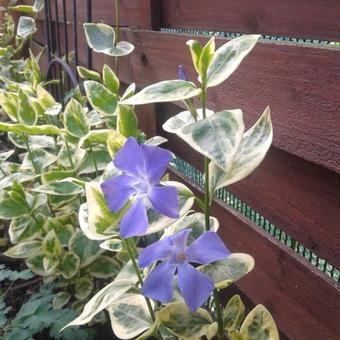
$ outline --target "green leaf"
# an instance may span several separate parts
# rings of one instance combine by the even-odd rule
[[[34,273],[40,276],[47,276],[47,273],[45,272],[43,264],[44,254],[40,253],[39,253],[35,255],[31,257],[30,257],[26,260],[26,264],[29,269]]]
[[[121,101],[125,100],[129,98],[134,95],[134,94],[136,90],[136,85],[135,83],[131,83],[128,87],[123,94],[121,98]]]
[[[112,161],[112,160],[109,154],[106,150],[100,149],[94,149],[93,152],[87,152],[85,156],[79,165],[77,171],[78,175],[94,173],[96,172],[96,167],[95,169],[93,158],[95,158],[98,170],[101,171],[105,169],[108,163]]]
[[[121,134],[115,130],[110,130],[110,131],[107,136],[107,149],[109,153],[111,158],[113,159],[118,151],[122,148],[126,141],[126,137],[125,137]]]
[[[16,258],[27,258],[33,256],[38,253],[41,249],[41,241],[33,241],[35,240],[31,241],[22,242],[8,249],[4,254],[9,257]]]
[[[70,293],[63,291],[64,292],[60,292],[55,295],[52,302],[53,309],[60,309],[64,307],[69,301],[71,297]]]
[[[121,296],[134,286],[130,281],[126,280],[117,280],[117,279],[105,287],[96,294],[90,300],[85,306],[83,311],[80,316],[67,325],[65,328],[71,326],[82,325],[87,323],[92,320],[95,315],[109,306],[116,301],[121,298]]]
[[[87,68],[81,66],[77,66],[77,70],[80,77],[86,80],[94,80],[100,82],[101,82],[101,77],[99,73],[95,71],[87,69]]]
[[[136,137],[138,133],[138,120],[133,107],[129,105],[123,105],[119,104],[118,106],[117,119],[117,131],[121,134],[126,137],[130,137],[131,136]]]
[[[227,287],[241,278],[247,274],[253,269],[255,264],[254,259],[250,255],[241,253],[233,253],[226,258],[218,261],[212,264],[209,264],[198,267],[199,270],[213,279],[215,284],[215,288],[220,289]]]
[[[199,73],[202,78],[205,78],[206,76],[207,71],[210,64],[214,55],[215,49],[215,39],[216,38],[212,37],[203,48],[200,54],[199,65],[198,63]]]
[[[137,337],[140,334],[151,327],[153,323],[144,296],[137,294],[127,294],[122,296],[119,300],[108,307],[108,311],[110,316],[112,328],[116,336],[120,339],[129,339]]]
[[[27,93],[20,89],[18,93],[18,110],[17,114],[18,120],[21,123],[32,126],[36,124],[38,117],[36,112],[33,107],[30,99]]]
[[[190,49],[191,54],[193,63],[195,68],[198,74],[200,72],[199,69],[199,62],[202,51],[203,48],[199,42],[195,40],[190,40],[186,42],[186,45],[188,45]]]
[[[158,136],[153,136],[144,143],[145,145],[154,146],[158,146],[167,142],[168,142],[168,139],[164,138],[166,137]]]
[[[84,109],[80,103],[74,99],[71,99],[67,105],[64,112],[64,120],[65,126],[67,130],[71,135],[75,137],[80,138],[86,135],[90,130],[90,126],[87,118]]]
[[[52,182],[55,182],[60,180],[65,179],[74,175],[74,170],[60,170],[56,171],[51,171],[43,173],[41,176],[42,183],[45,184]]]
[[[167,80],[160,82],[156,83],[145,88],[141,91],[125,100],[121,101],[121,104],[130,105],[139,105],[151,103],[164,102],[169,102],[178,101],[198,96],[201,92],[201,89],[197,88],[194,83],[182,80]]]
[[[61,254],[62,248],[61,244],[54,230],[50,230],[45,237],[42,243],[42,248],[45,254],[54,257],[52,256],[57,256]]]
[[[100,129],[96,130],[92,130],[80,139],[79,142],[78,146],[81,147],[87,147],[94,144],[102,144],[106,145],[108,137],[108,134],[113,130],[107,129]]]
[[[48,275],[52,275],[56,270],[59,264],[60,263],[58,258],[54,256],[45,256],[43,260],[43,265],[44,269],[47,274]]]
[[[78,300],[83,300],[87,299],[90,295],[94,287],[94,281],[87,277],[82,277],[76,281],[75,288],[75,295]]]
[[[226,171],[221,170],[215,163],[211,162],[209,166],[210,173],[209,184],[211,196],[218,189],[230,185],[243,179],[253,172],[260,164],[264,158],[271,144],[273,136],[273,133],[269,106],[267,108],[259,119],[249,130],[244,133],[240,144],[235,154],[230,168]]]
[[[54,98],[44,87],[39,84],[40,85],[37,85],[36,93],[40,104],[44,110],[46,110],[52,107],[53,107],[57,104]]]
[[[28,142],[31,148],[45,148],[54,149],[56,145],[54,140],[53,137],[47,136],[28,136]],[[10,132],[8,135],[9,138],[12,143],[19,148],[26,149],[27,149],[27,146],[25,141],[26,137],[22,135],[16,134]]]
[[[44,5],[44,0],[35,0],[33,7],[34,8],[34,12],[37,13],[41,11],[43,9]]]
[[[72,162],[75,167],[79,165],[83,160],[86,155],[86,150],[79,148],[78,147],[71,144],[68,144],[68,148],[64,143],[61,148],[57,157],[58,165],[59,165],[66,168],[70,168],[71,166],[70,157],[72,161]]]
[[[19,133],[24,133],[30,135],[59,135],[64,131],[60,129],[53,125],[47,125],[31,126],[23,124],[11,124],[0,122],[0,131],[5,132],[11,132],[21,134]]]
[[[192,147],[192,148],[216,163],[222,169],[226,171],[230,169],[235,154],[240,144],[244,129],[244,125],[241,110],[220,111],[214,114],[211,110],[207,112],[207,118],[203,120],[202,109],[197,109],[198,121],[195,121],[189,111],[182,112],[171,118],[163,125],[163,129],[168,132],[174,133]]]
[[[94,241],[90,240],[79,230],[77,230],[69,241],[69,249],[80,258],[80,267],[82,268],[92,263],[102,251],[99,247],[99,242]]]
[[[120,267],[118,263],[114,259],[107,256],[100,255],[90,264],[88,268],[91,275],[97,278],[108,278],[116,275],[120,271]]]
[[[11,120],[16,122],[17,120],[18,103],[17,105],[18,96],[17,93],[13,93],[0,89],[0,105],[3,111],[8,115]]]
[[[18,5],[14,6],[10,6],[9,9],[13,11],[25,13],[29,13],[31,14],[35,12],[33,6],[27,5]]]
[[[43,229],[44,219],[40,214],[34,219],[32,216],[24,215],[22,217],[16,218],[11,221],[10,226],[8,231],[11,243],[15,244],[22,241],[31,239],[35,237],[40,235]]]
[[[196,312],[191,312],[183,302],[175,302],[167,305],[160,310],[158,316],[163,325],[173,334],[183,340],[199,339],[204,336],[211,340],[216,335],[218,327],[216,322],[213,321],[209,313],[200,307]]]
[[[31,151],[31,155],[28,153],[27,152],[25,156],[22,163],[21,169],[25,170],[33,170],[34,168],[32,161],[31,160],[31,156],[32,154],[33,156],[35,164],[37,167],[39,172],[42,172],[42,170],[48,167],[57,161],[57,156],[41,148],[32,148]]]
[[[32,191],[44,193],[50,195],[66,196],[73,195],[77,195],[83,193],[83,187],[69,180],[65,179],[60,181],[44,184],[41,185],[32,190]]]
[[[94,109],[100,113],[107,115],[112,115],[116,113],[118,99],[117,95],[111,92],[101,84],[95,81],[89,80],[84,82],[84,86],[87,98]]]
[[[207,87],[212,87],[218,85],[227,79],[238,67],[242,61],[254,47],[261,35],[244,35],[234,39],[221,46],[215,53],[213,58],[208,68],[207,75]]]
[[[236,331],[232,331],[230,335],[230,339],[233,340],[245,340],[241,335],[240,333]]]
[[[122,41],[115,45],[115,31],[111,26],[104,24],[99,23],[95,24],[91,23],[85,23],[84,26],[85,33],[88,45],[95,51],[99,53],[103,53],[115,57],[127,55],[133,51],[134,47],[133,45],[127,42]]]
[[[122,250],[123,249],[122,240],[120,239],[109,239],[100,244],[100,247],[103,249],[114,252],[118,252]]]
[[[69,279],[75,276],[79,270],[80,260],[78,256],[72,252],[69,252],[64,255],[60,265],[60,270],[62,274],[65,279]]]
[[[29,173],[17,172],[7,176],[0,180],[0,190],[2,190],[9,187],[13,185],[14,182],[22,183],[32,181],[35,177],[35,175]]]
[[[246,340],[279,340],[279,334],[275,322],[272,317],[270,313],[264,306],[260,304],[255,307],[247,316],[242,325],[239,332],[241,336]]]
[[[20,38],[25,39],[26,39],[30,36],[37,31],[37,30],[34,18],[23,16],[21,16],[18,21],[17,34]]]
[[[224,328],[229,334],[233,331],[238,330],[244,317],[245,313],[245,307],[239,295],[234,295],[228,302],[226,306],[223,310],[223,316]]]
[[[110,91],[114,93],[118,93],[120,85],[120,82],[118,78],[114,72],[109,66],[105,64],[103,67],[103,80],[104,84]]]

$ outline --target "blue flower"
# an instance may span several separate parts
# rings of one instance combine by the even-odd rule
[[[178,78],[181,80],[187,80],[187,76],[183,65],[179,65],[178,68]]]
[[[205,264],[213,262],[224,258],[231,254],[223,242],[215,232],[210,231],[206,232],[188,246],[187,245],[187,239],[192,229],[184,229],[174,235],[154,243],[143,250],[139,257],[139,266],[144,267],[150,266],[157,261],[162,261],[150,273],[147,277],[141,292],[146,296],[164,303],[171,301],[173,294],[173,281],[176,270],[178,274],[178,284],[180,292],[189,308],[193,311],[197,310],[208,298],[214,289],[214,282],[210,277],[194,268],[190,263]]]
[[[154,210],[162,214],[171,218],[179,218],[179,205],[177,189],[174,187],[161,185],[160,181],[164,174],[171,159],[171,153],[159,147],[143,145],[139,145],[135,139],[130,137],[116,155],[113,161],[115,167],[122,171],[122,174],[111,178],[105,181],[100,185],[109,208],[112,212],[116,212],[123,208],[130,198],[134,198],[133,203],[123,218],[120,224],[120,233],[123,238],[142,235],[146,232],[148,226],[147,207],[151,204]]]

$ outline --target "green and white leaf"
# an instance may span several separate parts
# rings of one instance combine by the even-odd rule
[[[55,163],[57,159],[56,155],[41,148],[32,148],[31,151],[34,158],[34,162],[40,172],[44,169]],[[31,155],[27,152],[23,160],[21,168],[23,170],[30,170],[34,169],[33,163],[32,163],[31,159]]]
[[[75,286],[75,297],[79,300],[84,300],[88,298],[93,290],[94,286],[94,284],[93,280],[88,277],[82,277],[79,279],[77,279]]]
[[[211,110],[207,112],[207,118],[203,120],[203,113],[201,109],[197,109],[197,117],[198,121],[195,121],[190,112],[186,110],[171,118],[163,125],[163,129],[168,132],[174,133],[188,144],[194,149],[214,162],[224,171],[229,170],[232,161],[241,141],[244,130],[244,124],[241,110],[220,111],[214,114]]]
[[[109,66],[105,64],[103,67],[103,80],[104,84],[110,91],[114,93],[118,93],[120,85],[120,82],[118,78],[114,72]]]
[[[137,337],[140,334],[151,327],[153,323],[144,296],[137,294],[126,294],[126,296],[123,295],[120,300],[114,303],[107,308],[110,316],[112,328],[116,336],[120,339],[129,339]]]
[[[160,82],[148,86],[138,93],[120,102],[126,105],[139,105],[151,103],[164,102],[169,102],[178,101],[195,97],[200,95],[201,89],[197,88],[194,83],[188,81],[182,80],[168,80]]]
[[[80,259],[77,255],[72,252],[68,252],[64,254],[64,255],[60,265],[60,269],[61,273],[65,279],[69,279],[75,276],[78,272],[80,263]]]
[[[63,291],[64,292],[60,292],[55,295],[52,302],[53,309],[60,309],[64,307],[69,301],[71,297],[70,293]]]
[[[85,110],[79,102],[72,98],[65,108],[64,116],[64,120],[65,126],[68,132],[73,136],[77,138],[80,138],[86,135],[90,130],[90,126],[86,115]]]
[[[95,71],[88,69],[82,66],[77,66],[77,70],[80,77],[86,80],[94,80],[100,82],[101,82],[101,77],[99,73]]]
[[[158,316],[163,325],[173,334],[181,339],[186,340],[199,339],[204,336],[209,340],[215,336],[218,328],[217,323],[213,321],[209,313],[200,307],[196,312],[191,312],[183,302],[175,302],[167,305],[160,310]]]
[[[245,307],[239,295],[234,295],[228,302],[226,306],[223,310],[223,320],[224,328],[228,333],[229,334],[233,331],[238,330],[245,315]]]
[[[242,61],[249,53],[254,47],[261,35],[243,35],[243,36],[233,39],[223,45],[216,51],[207,71],[207,87],[211,87],[216,86],[220,84],[228,78],[238,67]]]
[[[25,124],[31,126],[36,124],[38,117],[37,113],[36,112],[33,107],[32,102],[28,94],[24,91],[20,89],[19,88],[18,97],[18,110],[17,114],[18,120],[20,123]]]
[[[30,36],[37,31],[37,30],[34,18],[23,16],[22,15],[19,19],[18,23],[17,32],[17,36],[23,39],[27,39]]]
[[[67,179],[62,180],[41,185],[32,190],[32,191],[44,193],[50,195],[66,196],[73,195],[77,195],[83,193],[83,187]]]
[[[213,279],[215,284],[215,288],[222,289],[227,287],[241,278],[250,272],[254,268],[255,262],[253,258],[250,255],[242,253],[233,253],[226,258],[218,261],[212,264],[209,264],[198,267],[200,271],[206,274]]]
[[[117,238],[118,239],[111,239],[107,240],[100,244],[100,246],[102,249],[114,252],[118,252],[122,250],[123,249],[122,240]]]
[[[100,255],[88,266],[89,273],[94,277],[103,279],[106,278],[112,277],[116,275],[117,275],[121,268],[117,261],[111,257]]]
[[[33,240],[31,241],[21,242],[18,244],[8,249],[4,254],[9,257],[16,258],[28,258],[35,255],[36,254],[41,250],[41,241],[37,241]]]
[[[18,134],[22,133],[30,135],[61,135],[65,131],[53,125],[45,125],[33,126],[22,124],[12,124],[1,122],[0,123],[0,131],[3,132],[9,132],[18,133]]]
[[[60,242],[54,230],[50,230],[46,235],[42,243],[42,248],[45,254],[51,256],[51,257],[60,255],[62,250],[62,247]]]
[[[233,184],[243,179],[249,175],[260,165],[271,145],[273,137],[273,130],[270,115],[270,110],[268,106],[263,114],[253,126],[243,134],[242,140],[232,162],[232,164],[228,171],[222,171],[213,161],[209,165],[210,174],[209,183],[211,197],[214,192],[220,188]]]
[[[240,335],[246,340],[279,340],[279,335],[277,327],[270,313],[264,306],[260,304],[255,307],[247,316],[242,325],[239,331]]]
[[[50,256],[45,256],[43,259],[43,265],[44,269],[47,274],[48,275],[52,275],[56,270],[60,262],[59,261],[58,257]]]
[[[104,86],[98,82],[90,80],[84,82],[84,86],[87,98],[94,109],[98,112],[105,115],[112,115],[116,113],[118,98],[118,96],[110,91]]]

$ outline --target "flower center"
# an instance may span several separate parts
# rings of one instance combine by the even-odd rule
[[[139,182],[139,183],[136,184],[137,193],[140,195],[144,195],[149,193],[151,189],[151,188],[150,184],[148,180],[144,178],[141,178]]]
[[[182,262],[184,262],[186,260],[186,256],[184,252],[179,252],[181,253],[178,253],[176,257],[177,261]]]

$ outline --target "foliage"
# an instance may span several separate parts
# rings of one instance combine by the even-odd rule
[[[121,339],[158,337],[188,339],[206,338],[255,339],[278,339],[277,327],[269,312],[260,304],[245,317],[245,308],[240,298],[235,295],[223,309],[219,299],[219,291],[240,279],[253,269],[255,260],[249,255],[229,252],[217,234],[219,223],[210,213],[214,193],[217,189],[241,180],[253,172],[263,159],[272,142],[272,126],[268,107],[249,131],[244,130],[242,110],[222,110],[215,113],[207,108],[206,99],[209,89],[227,80],[254,47],[260,36],[246,35],[228,42],[215,51],[214,37],[204,46],[192,39],[187,43],[197,72],[197,84],[186,79],[184,69],[180,73],[181,79],[167,80],[149,86],[137,93],[134,83],[122,92],[118,75],[118,61],[114,71],[106,64],[101,73],[78,66],[78,74],[84,79],[85,97],[77,87],[63,103],[57,103],[50,93],[39,67],[39,56],[30,55],[23,65],[21,80],[9,75],[1,77],[0,104],[6,121],[0,124],[0,131],[7,133],[14,150],[0,154],[0,218],[10,221],[9,236],[13,245],[5,252],[7,256],[23,259],[30,270],[48,281],[57,283],[58,293],[54,295],[48,287],[33,295],[10,322],[4,321],[6,337],[10,339],[19,332],[28,338],[53,324],[49,336],[59,338],[58,330],[64,326],[63,336],[70,339],[86,336],[85,332],[65,327],[85,324],[102,318],[104,309],[108,312],[114,333]],[[170,118],[163,126],[165,131],[175,134],[204,157],[205,191],[204,199],[200,199],[182,183],[170,181],[165,171],[172,155],[159,147],[164,139],[154,138],[143,143],[143,134],[138,129],[138,122],[134,107],[142,104],[183,100],[188,109]],[[119,40],[115,30],[105,24],[84,24],[87,42],[94,51],[118,58],[132,52],[133,45]],[[13,6],[13,10],[29,13],[34,17],[21,17],[16,38],[23,42],[35,32],[34,18],[43,3],[37,0],[34,6]],[[191,211],[195,199],[203,212]],[[1,304],[4,316],[9,311]],[[77,316],[68,306],[81,313]],[[201,103],[197,108],[194,99]]]

